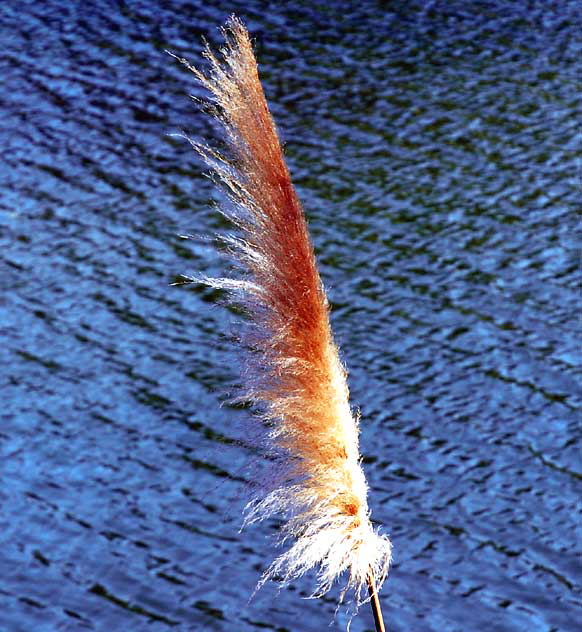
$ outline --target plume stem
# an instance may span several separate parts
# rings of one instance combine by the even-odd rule
[[[376,632],[386,632],[380,602],[376,588],[373,575],[370,573],[367,579],[368,589],[372,611],[376,628]]]

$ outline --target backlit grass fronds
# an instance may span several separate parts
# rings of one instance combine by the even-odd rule
[[[226,43],[217,58],[207,46],[204,54],[210,65],[206,74],[182,59],[211,94],[214,114],[224,128],[227,147],[226,156],[198,143],[193,143],[227,191],[230,202],[223,211],[239,229],[239,236],[223,238],[241,271],[239,278],[203,279],[204,283],[227,290],[232,302],[243,308],[248,317],[241,339],[248,359],[243,373],[244,389],[243,398],[253,404],[265,436],[272,469],[259,487],[260,493],[246,508],[246,523],[276,515],[283,518],[282,540],[287,549],[271,565],[261,581],[277,576],[289,581],[315,566],[318,572],[317,594],[323,594],[345,570],[349,573],[348,587],[354,589],[360,602],[370,573],[379,585],[386,576],[392,548],[387,537],[378,534],[371,525],[367,500],[367,486],[360,462],[357,419],[350,409],[346,376],[330,328],[327,299],[318,272],[304,214],[290,178],[276,130],[263,93],[248,33],[238,18],[231,17],[224,31]]]

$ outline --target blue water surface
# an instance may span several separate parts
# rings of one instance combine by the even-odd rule
[[[4,0],[0,5],[0,152],[0,394],[0,632],[195,630],[305,632],[345,630],[350,612],[336,607],[341,585],[321,600],[305,600],[314,586],[312,574],[279,591],[269,584],[248,600],[274,554],[277,520],[239,531],[253,453],[240,430],[250,412],[221,404],[237,377],[237,356],[227,335],[236,316],[217,306],[217,293],[197,286],[169,286],[183,273],[224,274],[226,264],[202,236],[228,228],[211,205],[220,198],[191,147],[172,132],[211,142],[217,130],[187,95],[203,96],[190,73],[163,50],[199,60],[203,36],[218,46],[220,26],[233,11],[244,19],[252,33],[266,91],[308,219],[332,310],[333,326],[350,374],[353,403],[361,409],[361,444],[373,518],[394,541],[394,563],[381,597],[389,632],[576,632],[582,620],[580,230],[582,159],[582,14],[579,0],[332,2],[84,0]],[[367,607],[352,621],[352,632],[374,629]]]

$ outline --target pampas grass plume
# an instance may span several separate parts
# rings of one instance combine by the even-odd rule
[[[240,269],[239,278],[214,278],[194,279],[227,291],[229,299],[248,315],[240,337],[246,356],[241,399],[252,403],[260,422],[271,469],[244,513],[246,524],[276,515],[284,519],[280,538],[286,549],[269,567],[258,584],[274,577],[289,581],[316,567],[317,575],[316,597],[326,593],[339,576],[348,571],[346,588],[355,591],[357,603],[362,603],[371,575],[378,586],[385,578],[391,558],[391,541],[373,529],[367,502],[368,488],[361,465],[358,443],[358,419],[350,408],[346,374],[330,329],[328,303],[316,264],[304,214],[285,163],[278,135],[264,96],[248,32],[234,15],[223,30],[225,45],[217,56],[207,47],[204,53],[210,68],[204,73],[180,57],[211,95],[212,111],[225,132],[227,151],[224,155],[206,146],[192,142],[226,190],[229,201],[222,210],[238,229],[239,236],[221,238]]]

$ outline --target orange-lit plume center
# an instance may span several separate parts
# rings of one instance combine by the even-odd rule
[[[348,587],[354,589],[359,603],[371,572],[379,585],[385,578],[390,561],[391,546],[388,538],[374,531],[369,518],[366,481],[361,467],[358,444],[358,424],[350,408],[346,376],[330,328],[327,298],[318,272],[304,214],[290,178],[276,129],[265,99],[247,30],[237,18],[231,17],[224,31],[226,43],[219,60],[207,47],[205,54],[210,66],[206,74],[181,59],[211,93],[214,113],[226,132],[227,156],[202,145],[192,143],[226,188],[230,202],[223,211],[239,229],[239,237],[222,237],[228,250],[243,270],[240,278],[201,279],[204,283],[227,290],[231,301],[244,308],[249,320],[242,339],[247,358],[242,399],[252,402],[265,432],[273,466],[259,496],[246,507],[246,523],[276,514],[285,519],[281,538],[288,549],[271,564],[260,583],[274,576],[290,580],[314,567],[318,569],[316,594],[324,594],[341,573],[349,571]]]

